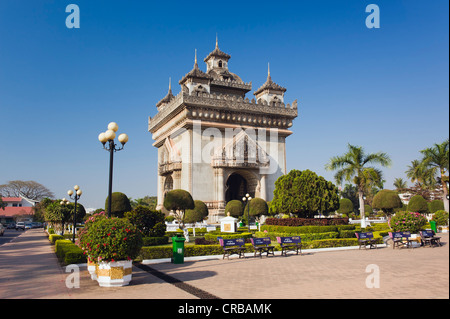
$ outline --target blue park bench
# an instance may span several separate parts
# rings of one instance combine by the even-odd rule
[[[412,245],[411,234],[408,230],[404,232],[389,232],[389,236],[390,236],[393,242],[393,249],[402,247],[412,248]]]
[[[374,240],[373,233],[371,232],[359,232],[361,233],[356,232],[355,234],[358,240],[359,245],[359,249],[361,249],[361,247],[364,247],[364,249],[367,249],[367,246],[369,246],[369,249],[373,247],[377,248],[376,242],[378,241],[375,238]]]
[[[440,239],[440,237],[435,236],[435,234],[433,230],[422,230],[424,231],[420,231],[422,245],[425,246],[428,244],[431,247],[437,246],[441,246]]]
[[[268,238],[251,238],[251,242],[253,246],[254,252],[255,250],[254,256],[256,257],[258,253],[261,258],[262,258],[262,254],[266,252],[267,256],[272,255],[274,256],[274,246],[270,246],[271,242],[271,239],[267,237]]]
[[[292,251],[292,252],[296,252],[297,256],[300,252],[301,255],[301,249],[302,245],[301,242],[301,238],[298,236],[292,236],[290,237],[277,237],[277,241],[282,249],[282,251],[281,255],[287,256],[287,252]]]
[[[245,258],[244,252],[245,250],[245,241],[243,238],[233,239],[223,239],[219,237],[219,241],[221,246],[222,246],[224,252],[223,259],[226,257],[229,259],[229,256],[235,254],[239,255],[239,258],[243,257]]]

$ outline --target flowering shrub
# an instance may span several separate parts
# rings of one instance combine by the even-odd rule
[[[436,222],[438,226],[444,226],[448,225],[449,215],[445,210],[439,210],[434,213],[432,220]]]
[[[121,260],[133,260],[139,253],[143,242],[141,232],[125,218],[104,218],[98,216],[93,220],[89,221],[86,229],[79,242],[80,247],[84,250],[84,252],[91,260],[98,261],[104,261],[109,262]]]
[[[403,231],[409,231],[412,233],[416,233],[422,229],[427,224],[427,220],[424,216],[419,213],[415,212],[408,212],[404,211],[402,212],[397,212],[394,216],[389,219],[389,226],[394,232]]]
[[[81,229],[78,233],[78,237],[76,243],[79,247],[83,248],[86,247],[87,241],[88,243],[87,233],[91,225],[93,225],[96,221],[107,218],[106,212],[102,211],[102,212],[94,214],[86,220],[85,225],[85,227]],[[92,260],[89,255],[87,250],[85,250],[85,255],[87,255],[87,259],[88,258]]]

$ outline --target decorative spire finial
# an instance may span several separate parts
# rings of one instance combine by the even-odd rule
[[[169,77],[169,95],[171,92],[171,77]]]
[[[216,32],[216,49],[219,49],[218,44],[218,35]]]
[[[196,68],[198,68],[197,55],[197,49],[195,49],[195,59],[194,68],[198,69]]]
[[[271,81],[270,66],[270,61],[268,64],[268,74],[267,81],[270,82]]]

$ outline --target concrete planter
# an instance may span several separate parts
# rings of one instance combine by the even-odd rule
[[[88,257],[87,266],[87,268],[92,280],[97,280],[96,270],[97,266],[95,262],[91,261]]]
[[[99,262],[96,268],[97,281],[101,287],[118,287],[125,286],[129,284],[132,278],[132,261],[130,260],[128,261],[102,262]]]

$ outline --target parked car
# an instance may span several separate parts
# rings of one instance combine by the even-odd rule
[[[15,228],[17,230],[25,230],[25,223],[23,222],[17,222]]]
[[[32,223],[25,223],[25,230],[30,229],[34,228],[33,227]]]
[[[15,229],[16,226],[14,222],[10,222],[12,223],[8,223],[6,228],[9,229]]]
[[[0,236],[3,236],[5,231],[5,226],[4,228],[3,224],[0,223]]]

